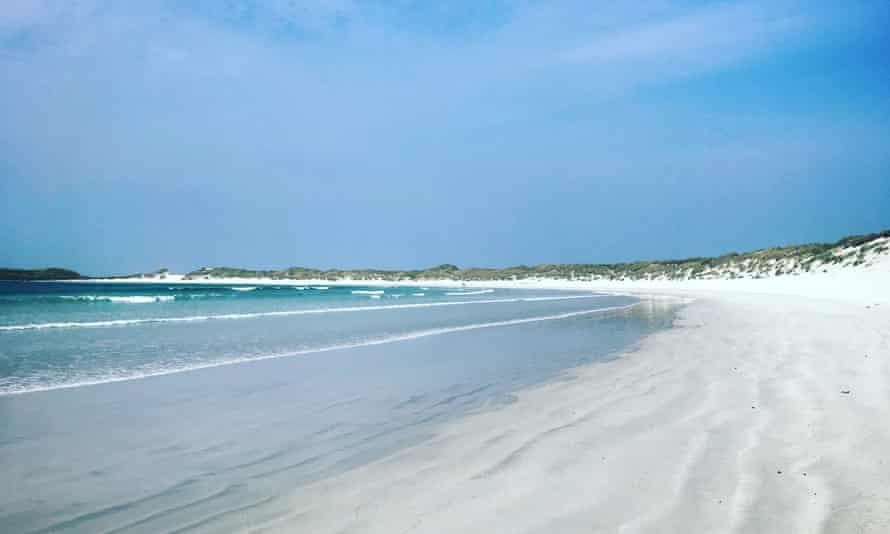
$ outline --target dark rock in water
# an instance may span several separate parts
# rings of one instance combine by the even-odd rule
[[[845,394],[850,394],[851,392],[851,390],[841,390],[840,393]]]

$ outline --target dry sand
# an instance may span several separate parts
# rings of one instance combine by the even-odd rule
[[[292,496],[293,516],[266,526],[274,530],[309,532],[542,532],[839,532],[890,532],[890,306],[799,297],[725,292],[701,296],[680,311],[677,327],[644,340],[639,347],[618,359],[577,369],[571,380],[558,381],[523,392],[514,404],[478,412],[441,428],[436,438],[385,459],[306,488]]]
[[[621,358],[576,369],[569,378],[521,392],[514,404],[479,411],[440,428],[435,438],[384,459],[298,490],[291,497],[292,515],[258,527],[276,531],[325,533],[360,532],[399,533],[483,532],[520,533],[604,532],[703,533],[890,533],[890,254],[871,266],[764,280],[705,280],[678,282],[573,282],[548,280],[466,284],[472,287],[558,287],[694,297],[679,313],[676,328],[651,336]],[[648,306],[665,302],[654,297]]]

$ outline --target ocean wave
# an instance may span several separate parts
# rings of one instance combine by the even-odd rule
[[[482,289],[484,290],[468,291],[462,291],[446,292],[445,295],[452,296],[462,296],[473,295],[486,294],[491,293],[495,291],[494,289]]]
[[[311,286],[311,289],[318,290],[327,290],[331,288],[328,286]]]
[[[200,299],[217,298],[221,298],[226,297],[231,298],[231,295],[227,295],[223,293],[205,293],[203,294],[179,294],[175,295],[175,300],[193,300]]]
[[[137,304],[159,302],[169,302],[175,300],[175,296],[169,295],[161,295],[159,296],[122,296],[118,297],[112,296],[106,299],[113,303],[133,303]]]
[[[232,287],[231,289],[235,291],[252,291],[257,290],[257,287],[253,286],[249,287]]]
[[[425,296],[425,293],[423,292],[415,292],[417,293],[412,293],[412,296],[415,296],[420,297]]]
[[[607,295],[591,294],[593,295],[575,295],[544,297],[525,297],[479,300],[416,303],[410,304],[391,304],[371,306],[356,306],[333,308],[320,308],[247,313],[240,313],[175,317],[164,317],[75,322],[34,323],[14,325],[0,325],[0,331],[17,331],[68,328],[99,328],[161,323],[185,323],[218,320],[233,320],[321,314],[377,311],[471,305],[581,299],[603,297]]]
[[[54,297],[63,301],[88,302],[132,303],[139,304],[146,303],[167,302],[175,300],[175,296],[169,295],[129,296],[84,295],[79,295],[75,296],[62,296]],[[51,302],[52,297],[46,299]]]
[[[20,297],[0,297],[0,304],[16,305],[35,304],[62,304],[95,303],[142,304],[164,302],[170,302],[176,300],[186,300],[227,297],[225,293],[186,293],[173,295],[151,295],[129,296],[101,295],[47,295]]]
[[[384,290],[352,290],[351,293],[355,295],[380,295],[384,294]]]
[[[140,379],[174,374],[224,366],[342,350],[386,344],[440,335],[490,328],[503,327],[538,322],[627,310],[639,304],[635,303],[629,305],[598,308],[548,315],[447,327],[443,327],[365,339],[358,341],[257,356],[234,357],[213,362],[206,362],[174,368],[143,369],[132,374],[121,376],[119,369],[114,375],[81,381],[34,386],[28,385],[18,388],[13,387],[0,391],[0,396],[40,392],[61,389],[67,389]]]

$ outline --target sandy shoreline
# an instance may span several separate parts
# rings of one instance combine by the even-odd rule
[[[783,296],[727,295],[700,298],[683,310],[676,328],[644,340],[637,349],[616,360],[579,369],[573,380],[558,381],[524,392],[514,405],[478,413],[442,428],[436,440],[304,489],[292,497],[294,516],[267,526],[284,531],[296,525],[313,532],[882,532],[890,531],[890,463],[890,434],[890,309]]]
[[[622,294],[658,294],[680,296],[696,295],[751,294],[786,295],[862,304],[882,303],[890,305],[890,254],[875,256],[868,265],[855,267],[833,267],[820,272],[755,279],[638,280],[605,280],[575,281],[560,279],[533,279],[486,281],[426,280],[415,281],[407,280],[396,281],[343,279],[337,280],[305,279],[233,278],[185,279],[184,275],[171,273],[162,277],[76,280],[72,282],[189,285],[290,286],[347,286],[351,285],[391,287],[395,286],[542,289],[588,290]]]
[[[576,369],[570,378],[523,391],[514,404],[473,414],[440,428],[436,439],[300,490],[291,495],[293,514],[263,526],[275,531],[347,532],[782,532],[890,532],[890,426],[890,277],[890,264],[886,259],[873,267],[806,276],[753,280],[702,280],[678,282],[578,282],[551,280],[465,283],[467,287],[581,289],[641,295],[673,295],[695,299],[680,311],[676,328],[644,339],[638,347],[614,360]],[[408,285],[365,281],[317,282],[325,284]],[[454,281],[423,282],[412,285],[454,285]],[[238,280],[233,283],[256,285],[262,280]]]
[[[435,440],[299,491],[292,496],[293,516],[265,526],[285,531],[297,525],[314,532],[835,532],[890,532],[890,462],[885,455],[890,443],[890,313],[890,287],[886,261],[876,268],[783,279],[668,282],[582,282],[554,281],[471,283],[466,286],[566,288],[651,295],[677,295],[696,299],[681,311],[676,328],[644,340],[636,349],[615,360],[579,368],[568,381],[558,381],[523,392],[515,404],[475,414],[443,427]]]

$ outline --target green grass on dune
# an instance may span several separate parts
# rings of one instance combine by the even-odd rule
[[[332,269],[325,270],[302,267],[294,267],[278,270],[253,270],[229,267],[206,267],[187,274],[189,278],[233,278],[304,279],[336,280],[346,278],[361,280],[473,280],[478,281],[538,278],[587,279],[681,279],[710,277],[756,277],[810,271],[815,267],[847,262],[854,265],[865,261],[865,253],[886,253],[888,246],[878,239],[890,237],[890,229],[881,232],[864,235],[848,236],[834,243],[817,243],[762,249],[744,253],[733,252],[716,257],[694,257],[682,259],[656,260],[609,264],[544,264],[532,266],[521,265],[504,268],[457,267],[451,264],[443,264],[427,269],[405,270],[355,269],[350,270]],[[858,248],[858,252],[852,259],[842,254],[843,249]]]

